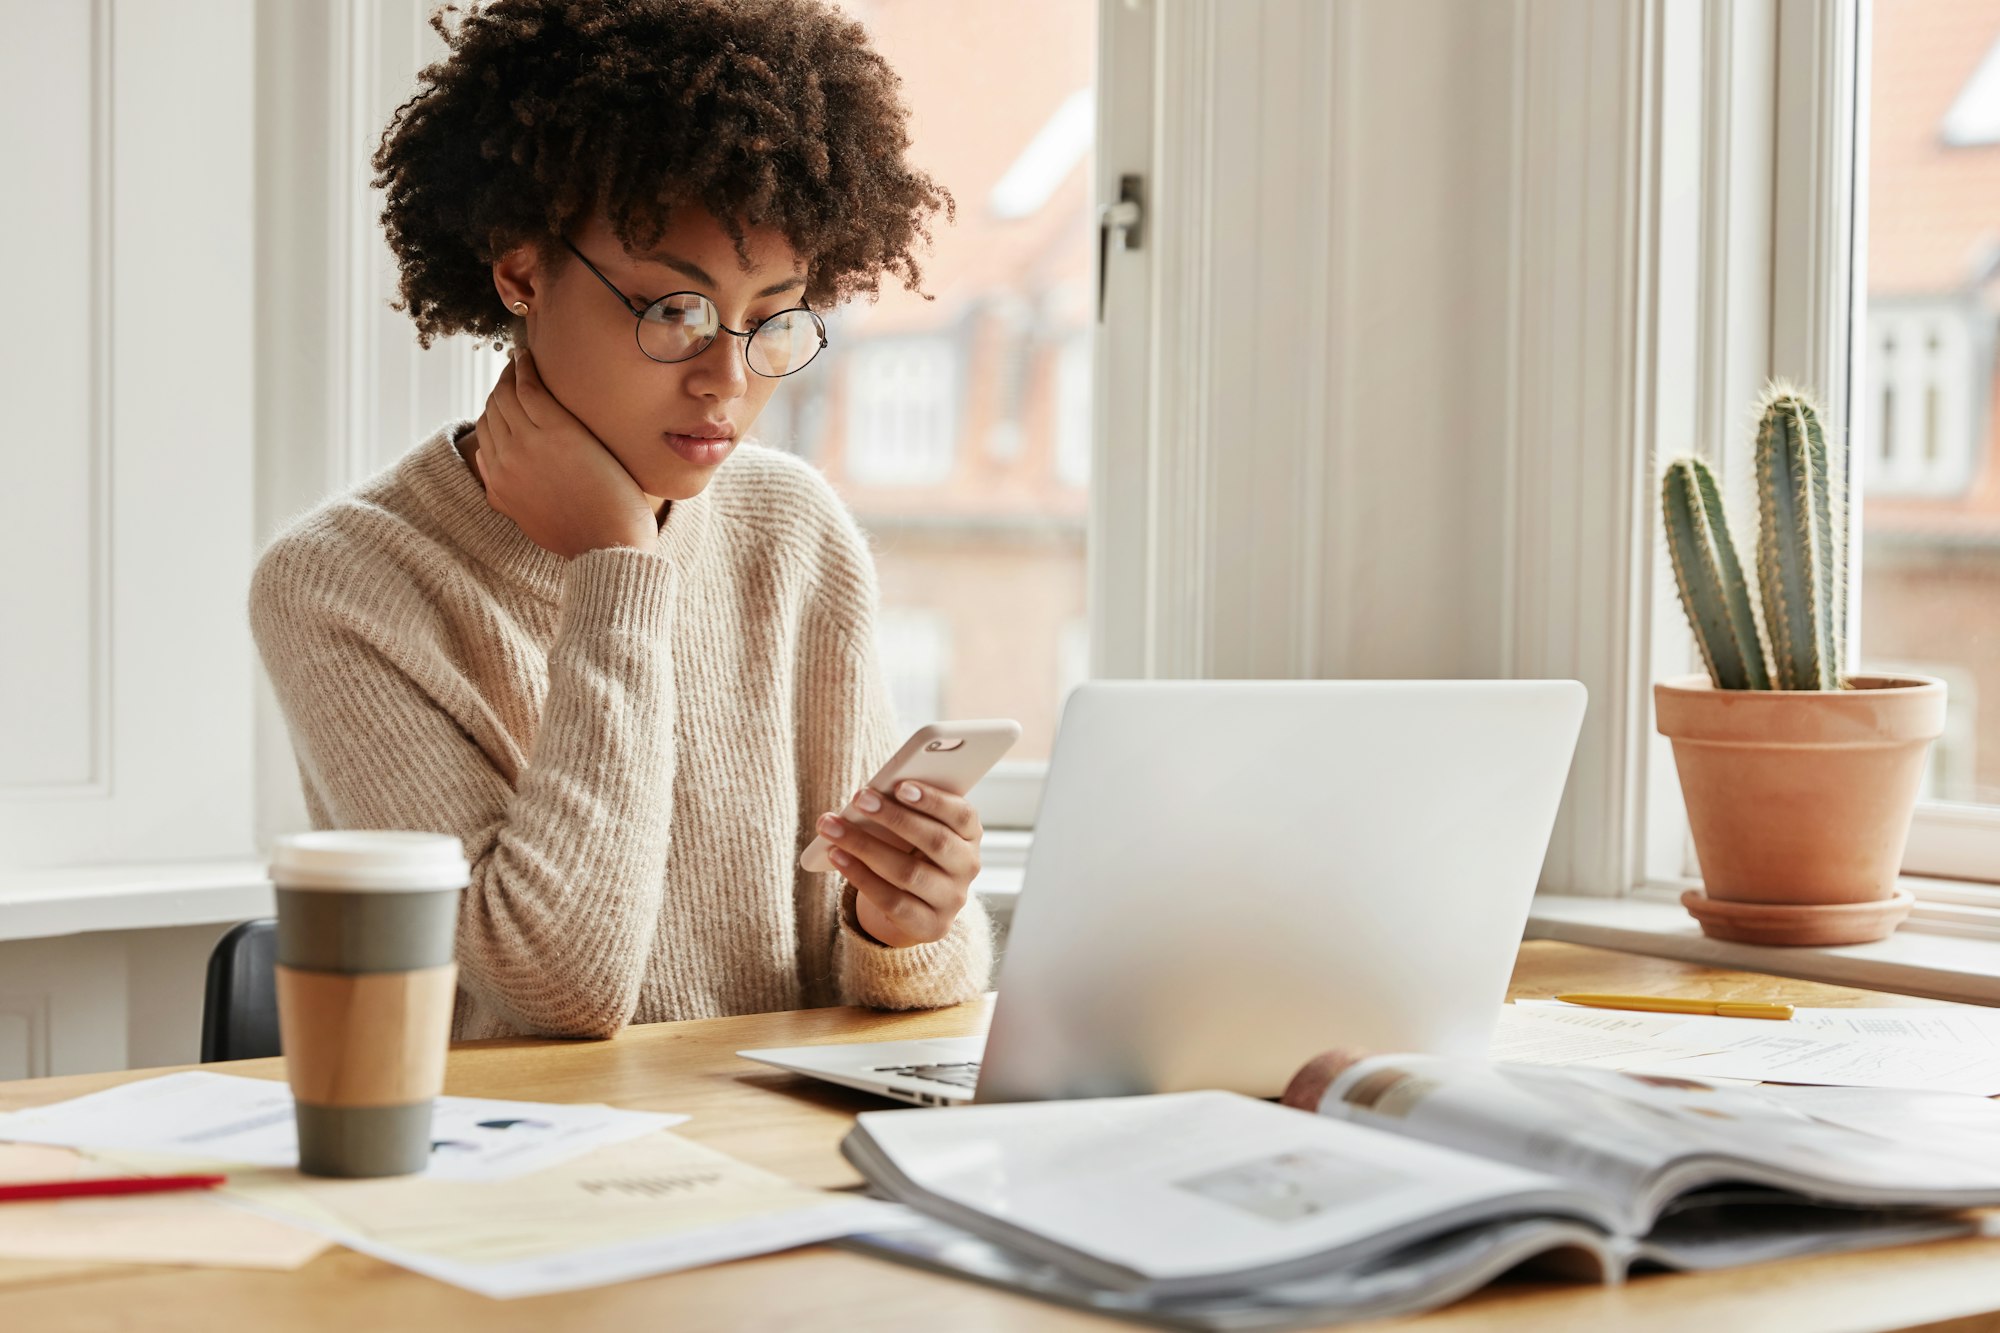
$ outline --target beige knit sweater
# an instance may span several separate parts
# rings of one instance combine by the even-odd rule
[[[840,808],[899,741],[872,647],[873,570],[864,537],[818,472],[784,453],[744,443],[698,497],[672,504],[655,550],[600,549],[567,561],[536,546],[488,502],[452,443],[462,421],[431,437],[389,469],[293,523],[261,558],[250,594],[251,626],[288,721],[314,826],[434,830],[459,836],[474,869],[459,912],[457,1039],[520,1033],[606,1037],[626,1024],[842,1003],[906,1009],[961,1002],[985,988],[992,955],[988,921],[974,899],[942,941],[904,949],[883,948],[857,929],[851,885],[796,867],[818,814]]]

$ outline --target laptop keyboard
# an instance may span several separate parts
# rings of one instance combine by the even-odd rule
[[[920,1064],[876,1068],[873,1072],[911,1077],[967,1089],[975,1089],[980,1066],[979,1061],[962,1061],[964,1062]]]

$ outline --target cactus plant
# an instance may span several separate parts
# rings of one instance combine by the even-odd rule
[[[1761,637],[1713,472],[1699,458],[1678,458],[1668,465],[1661,485],[1665,531],[1679,595],[1714,685],[1722,689],[1836,690],[1843,687],[1845,511],[1839,500],[1838,458],[1829,447],[1809,394],[1775,382],[1760,400],[1755,462],[1759,510],[1756,562],[1765,636]]]
[[[1835,535],[1828,451],[1817,413],[1805,393],[1775,385],[1764,399],[1756,445],[1756,470],[1760,512],[1758,573],[1777,689],[1840,689],[1839,645],[1845,600]]]
[[[1664,478],[1662,499],[1670,554],[1679,594],[1713,683],[1723,689],[1770,689],[1769,678],[1746,586],[1724,516],[1719,491],[1711,469],[1699,458],[1680,458],[1669,465]]]

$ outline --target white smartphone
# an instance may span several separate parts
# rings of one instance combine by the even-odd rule
[[[1022,734],[1020,723],[1007,719],[935,722],[919,728],[869,780],[868,787],[890,799],[897,784],[907,779],[963,797],[1005,754]],[[799,864],[808,871],[827,872],[835,869],[827,856],[829,843],[817,835],[804,851]],[[848,823],[870,826],[872,821],[851,802],[838,815]],[[908,845],[885,830],[871,830],[901,849]]]

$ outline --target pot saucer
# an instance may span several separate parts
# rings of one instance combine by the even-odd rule
[[[1914,904],[1914,895],[1899,886],[1888,899],[1854,903],[1801,905],[1713,900],[1700,889],[1687,889],[1681,896],[1682,906],[1699,921],[1704,934],[1712,938],[1752,944],[1784,946],[1833,946],[1870,942],[1887,937],[1908,915]]]

